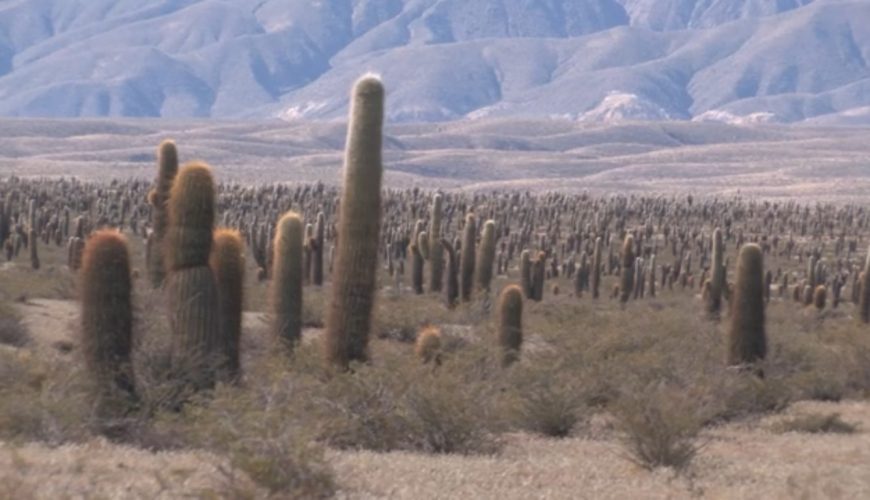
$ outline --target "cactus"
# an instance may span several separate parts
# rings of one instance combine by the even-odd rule
[[[434,363],[436,366],[441,364],[442,335],[439,328],[432,326],[428,326],[419,332],[416,339],[414,349],[415,355],[424,363]]]
[[[226,362],[221,378],[228,380],[237,380],[240,372],[240,342],[242,327],[243,296],[245,265],[244,244],[239,232],[231,229],[221,229],[214,232],[212,252],[210,258],[210,267],[215,277],[218,291],[218,320],[220,328],[220,337],[223,348],[223,355]]]
[[[818,285],[815,290],[813,296],[813,304],[817,310],[822,311],[825,307],[827,299],[827,288],[823,285]]]
[[[523,302],[521,288],[515,285],[508,285],[502,292],[498,301],[498,343],[502,351],[502,366],[507,366],[518,360],[523,339],[522,328],[522,316]]]
[[[529,299],[533,299],[534,294],[533,290],[532,275],[532,268],[531,255],[530,251],[526,249],[521,252],[520,261],[520,267],[521,287],[525,298]]]
[[[496,245],[496,230],[495,221],[489,219],[484,225],[480,246],[478,247],[477,261],[475,265],[475,270],[477,274],[477,283],[479,288],[485,292],[489,292],[493,275],[493,267],[495,259]]]
[[[870,323],[870,277],[870,252],[869,248],[865,262],[864,269],[858,282],[859,290],[858,298],[859,316],[860,320],[864,323]]]
[[[317,214],[316,223],[314,227],[314,234],[313,239],[309,243],[311,247],[312,275],[311,281],[314,286],[321,286],[324,281],[324,257],[325,235],[325,215],[321,212]]]
[[[765,308],[763,292],[763,256],[761,248],[755,244],[746,244],[740,249],[736,274],[736,281],[731,309],[731,321],[728,332],[728,346],[727,365],[741,367],[762,361],[766,357],[767,344],[765,328]]]
[[[595,241],[595,245],[593,254],[591,274],[590,278],[591,280],[592,298],[595,299],[599,298],[600,293],[601,273],[601,261],[603,249],[603,241],[601,237],[597,237]]]
[[[433,199],[430,216],[430,225],[428,230],[430,271],[430,280],[429,287],[431,292],[437,293],[442,290],[444,267],[444,249],[440,242],[441,234],[442,208],[443,200],[441,194],[436,194]]]
[[[178,171],[178,156],[175,144],[170,139],[162,142],[158,148],[158,173],[154,188],[149,194],[148,201],[152,208],[152,232],[147,241],[148,248],[146,265],[152,286],[156,288],[162,286],[166,273],[166,269],[163,259],[164,255],[162,251],[167,229],[169,225],[169,214],[167,205],[173,183]]]
[[[409,252],[411,256],[411,264],[412,268],[411,272],[412,282],[412,287],[416,295],[425,293],[423,287],[424,275],[424,258],[421,251],[421,247],[424,242],[419,241],[423,236],[425,238],[425,232],[421,232],[418,236],[418,241],[413,242],[409,246]]]
[[[725,284],[724,251],[724,246],[721,228],[716,228],[713,233],[712,242],[712,264],[710,282],[710,292],[705,302],[707,315],[712,319],[716,319],[720,316],[723,289]]]
[[[217,284],[209,265],[213,236],[215,188],[210,168],[203,163],[190,163],[183,167],[173,183],[168,204],[169,222],[164,243],[164,261],[169,272],[167,286],[170,308],[170,320],[173,336],[173,368],[182,381],[189,384],[195,389],[209,388],[214,384],[218,368],[225,364],[220,337]]]
[[[136,394],[131,359],[133,319],[132,296],[132,283],[129,252],[126,239],[116,231],[104,230],[96,233],[89,239],[84,252],[80,283],[82,345],[87,371],[95,385],[97,396],[97,414],[104,418],[122,417],[136,400]]]
[[[353,91],[345,159],[343,188],[338,225],[338,245],[336,251],[331,300],[325,330],[327,358],[334,364],[345,368],[350,361],[365,361],[368,357],[367,349],[375,296],[381,208],[381,182],[383,171],[381,156],[384,103],[384,89],[378,77],[365,76],[356,83]]]
[[[634,246],[634,240],[633,236],[629,234],[625,238],[622,249],[621,260],[622,267],[619,286],[620,292],[620,300],[624,305],[630,299],[634,290],[634,279],[635,275],[634,268],[635,263]]]
[[[275,337],[284,343],[291,350],[301,338],[302,326],[303,290],[303,222],[299,215],[294,212],[287,212],[279,220],[273,246],[274,255],[270,296],[270,304],[273,315]]]
[[[536,259],[532,263],[532,284],[533,300],[539,302],[543,300],[543,295],[545,279],[546,254],[541,251],[538,254]]]
[[[473,289],[473,281],[475,269],[476,222],[474,214],[468,213],[466,219],[460,251],[460,294],[462,302],[467,302],[472,299]]]
[[[35,229],[31,228],[28,234],[29,248],[30,260],[32,269],[37,270],[40,268],[40,262],[38,252],[38,241],[37,234]]]
[[[447,276],[447,281],[445,291],[445,298],[447,307],[451,308],[455,306],[459,295],[459,284],[458,280],[459,264],[455,249],[452,244],[445,239],[441,239],[441,243],[444,250],[448,257],[448,266],[446,270]]]

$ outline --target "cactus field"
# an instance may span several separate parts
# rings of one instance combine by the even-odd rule
[[[721,179],[676,182],[639,169],[654,187],[639,189],[628,174],[611,172],[587,191],[577,178],[560,190],[554,149],[546,153],[540,183],[486,174],[486,157],[469,166],[469,187],[441,180],[426,183],[420,149],[401,150],[383,124],[390,94],[376,76],[357,80],[340,155],[327,143],[313,164],[281,172],[277,159],[265,166],[272,182],[254,181],[258,165],[221,164],[233,151],[210,155],[200,136],[195,151],[186,150],[185,132],[152,141],[147,175],[138,166],[108,175],[61,176],[62,162],[47,157],[48,175],[33,175],[0,158],[0,498],[870,498],[870,180],[870,155],[862,173],[839,165],[856,183],[807,180],[819,197],[804,194],[798,170],[789,172],[789,185],[740,178],[734,188]],[[686,149],[689,160],[713,172],[715,149]],[[771,129],[764,133],[782,139],[812,132]],[[470,150],[463,150],[451,168],[461,169]],[[535,161],[529,149],[516,161]]]

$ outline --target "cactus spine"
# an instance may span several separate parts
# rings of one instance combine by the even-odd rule
[[[273,315],[275,336],[291,350],[301,338],[302,324],[303,289],[303,249],[304,227],[302,219],[294,212],[287,212],[279,220],[273,248],[274,255],[272,275],[273,279],[270,292],[270,303]]]
[[[499,319],[498,330],[498,342],[502,350],[502,363],[504,367],[518,360],[523,339],[522,328],[522,316],[523,302],[521,289],[516,285],[508,285],[502,292],[498,301],[498,315]]]
[[[330,307],[325,330],[327,358],[336,365],[344,367],[351,361],[365,361],[368,356],[367,349],[375,296],[381,206],[382,152],[382,132],[384,108],[384,89],[378,77],[365,76],[356,83],[353,92],[345,158],[343,188],[338,225],[338,241]]]
[[[763,256],[761,248],[755,244],[746,244],[741,249],[739,254],[736,275],[736,281],[732,303],[731,323],[728,332],[728,349],[727,362],[729,366],[746,366],[763,360],[766,355],[767,345],[765,327],[765,307],[763,289]]]
[[[105,230],[95,233],[88,241],[84,253],[80,280],[82,344],[87,370],[95,385],[97,392],[97,412],[99,416],[107,418],[123,416],[136,398],[136,394],[131,360],[133,319],[132,296],[132,283],[129,252],[126,239],[116,231]]]
[[[168,204],[169,212],[169,223],[166,235],[164,259],[169,273],[167,284],[170,308],[170,319],[173,335],[173,368],[183,381],[198,389],[211,387],[214,383],[218,368],[224,364],[218,317],[218,300],[217,285],[209,263],[213,238],[215,188],[210,168],[203,163],[189,163],[182,168],[173,184]]]
[[[225,372],[220,375],[228,380],[236,380],[240,372],[240,343],[242,327],[243,296],[245,265],[244,246],[240,233],[231,229],[221,229],[215,231],[212,252],[210,258],[210,267],[215,277],[218,290],[218,318],[223,355],[226,361]]]
[[[163,250],[164,241],[169,223],[169,216],[168,203],[172,186],[178,171],[178,156],[175,143],[169,139],[162,142],[158,148],[158,173],[154,188],[149,194],[148,201],[152,208],[152,231],[147,241],[147,260],[146,265],[152,286],[156,288],[163,284],[166,272]]]

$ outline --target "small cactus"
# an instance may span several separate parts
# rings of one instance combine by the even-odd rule
[[[432,326],[427,326],[418,333],[415,343],[414,350],[416,356],[424,363],[432,363],[436,365],[441,365],[442,335],[439,328]]]
[[[273,315],[275,337],[291,349],[301,340],[302,324],[303,288],[303,247],[304,227],[302,219],[294,212],[287,212],[279,220],[273,246],[273,260],[272,281],[270,291],[270,304]]]
[[[472,299],[473,287],[473,280],[475,269],[476,221],[475,216],[470,213],[467,214],[460,251],[460,294],[462,302],[467,302]]]
[[[761,248],[755,244],[746,244],[741,248],[738,259],[735,288],[731,309],[731,321],[728,332],[728,351],[727,362],[729,366],[747,366],[761,361],[766,357],[767,345],[765,326],[765,307],[763,289],[763,256]]]
[[[813,304],[818,311],[821,311],[825,309],[827,298],[827,288],[823,285],[818,285],[815,290],[813,296]]]
[[[507,366],[518,360],[523,339],[522,326],[522,316],[523,302],[521,288],[515,285],[508,285],[502,292],[498,301],[498,343],[502,350],[502,366]]]
[[[115,418],[123,416],[136,399],[136,395],[131,360],[133,320],[132,295],[132,283],[129,252],[126,239],[116,231],[104,230],[91,235],[84,252],[80,283],[82,344],[86,367],[97,389],[97,414],[105,418]]]
[[[475,268],[478,286],[482,291],[489,292],[493,275],[493,266],[495,261],[496,243],[496,228],[494,220],[488,220],[484,225],[481,241],[478,251]]]
[[[226,380],[237,380],[240,370],[240,343],[242,327],[243,295],[245,266],[244,243],[238,231],[230,229],[222,229],[215,231],[210,263],[218,288],[218,320],[220,328],[220,336],[226,366],[223,375]]]

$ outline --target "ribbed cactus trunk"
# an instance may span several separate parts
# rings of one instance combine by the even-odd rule
[[[501,292],[498,302],[498,342],[502,351],[502,365],[507,366],[519,360],[520,351],[523,338],[522,329],[522,317],[523,301],[521,288],[515,285],[509,285]]]
[[[312,244],[312,280],[312,284],[316,286],[321,286],[324,281],[324,257],[325,235],[325,215],[321,212],[317,214],[316,223],[314,227],[314,234]]]
[[[728,332],[727,344],[728,348],[727,365],[745,367],[760,362],[766,357],[767,343],[765,327],[765,317],[763,256],[761,248],[755,244],[746,244],[741,248],[738,259],[734,295],[731,301],[731,321]],[[761,374],[760,370],[756,369],[757,373]]]
[[[229,229],[215,230],[212,252],[210,258],[210,267],[215,277],[218,290],[218,319],[221,343],[226,364],[225,368],[218,376],[223,380],[236,381],[240,374],[240,345],[243,314],[245,262],[243,241],[238,231]]]
[[[124,416],[136,401],[136,394],[131,359],[133,330],[132,283],[129,252],[126,239],[118,232],[106,230],[93,234],[85,247],[80,278],[82,348],[88,373],[96,389],[96,413],[101,418],[119,418]]]
[[[707,315],[712,319],[716,319],[720,316],[723,290],[725,285],[724,250],[724,246],[721,228],[715,228],[712,239],[712,262],[710,284],[710,292],[705,303]]]
[[[326,324],[326,355],[329,361],[341,367],[346,367],[350,361],[364,361],[368,359],[367,350],[375,297],[381,209],[382,151],[382,132],[384,109],[384,89],[379,78],[368,76],[357,81],[353,90],[344,167],[344,178],[339,220],[335,268],[332,280],[332,298]]]
[[[146,265],[151,285],[156,288],[162,286],[166,273],[163,248],[169,221],[168,203],[173,182],[178,172],[178,156],[175,144],[170,139],[162,142],[158,148],[158,173],[155,186],[149,194],[148,200],[152,211],[152,231],[146,243],[148,248]]]
[[[592,298],[595,299],[599,298],[600,294],[601,272],[601,263],[603,248],[603,241],[601,237],[597,237],[595,241],[595,245],[593,254],[591,274],[591,284]]]
[[[495,260],[496,246],[496,226],[494,220],[488,220],[484,225],[482,236],[477,255],[477,261],[475,265],[475,270],[477,278],[477,285],[483,291],[488,293],[490,291],[493,274],[493,268]]]
[[[870,249],[868,249],[868,253],[865,261],[864,270],[858,284],[860,288],[858,305],[859,311],[859,318],[864,323],[870,323]]]
[[[622,249],[621,261],[620,292],[620,302],[627,303],[632,296],[634,289],[634,267],[635,263],[634,246],[634,239],[632,235],[627,235],[624,241]]]
[[[209,166],[201,163],[191,163],[182,168],[173,184],[168,204],[169,212],[169,224],[166,236],[164,257],[169,273],[167,280],[171,327],[173,335],[173,370],[182,381],[196,389],[213,387],[218,372],[226,365],[220,333],[217,284],[209,264],[213,238],[215,187]]]
[[[446,269],[447,277],[445,291],[445,300],[448,308],[453,308],[457,302],[459,294],[459,281],[458,277],[459,271],[459,264],[455,249],[451,243],[445,239],[441,239],[442,247],[447,255],[448,259],[448,265]]]
[[[430,216],[430,224],[428,232],[430,271],[430,277],[429,286],[430,292],[438,293],[442,290],[444,267],[444,249],[441,243],[441,231],[443,207],[443,198],[441,194],[436,194],[433,199]]]
[[[304,227],[302,219],[294,212],[287,212],[279,220],[273,248],[272,281],[270,291],[270,304],[273,316],[275,337],[291,350],[301,339],[302,327],[303,289],[303,247]]]
[[[475,269],[476,248],[476,220],[474,215],[469,213],[466,217],[465,224],[460,252],[460,295],[463,302],[471,301],[473,294],[473,281]]]
[[[419,295],[424,293],[424,258],[421,251],[421,245],[419,242],[419,236],[424,236],[426,232],[421,232],[418,236],[418,241],[412,242],[409,247],[409,253],[411,257],[411,268],[412,286],[414,293]]]
[[[543,296],[546,274],[546,254],[542,251],[538,253],[537,258],[532,263],[532,290],[533,300],[539,302],[543,300]]]
[[[533,299],[534,295],[533,287],[532,264],[530,251],[526,249],[521,252],[520,261],[520,270],[521,286],[524,297],[528,299]]]
[[[31,265],[32,269],[37,270],[40,268],[40,261],[38,253],[38,242],[37,233],[35,229],[31,228],[28,233],[29,247],[29,252]]]

